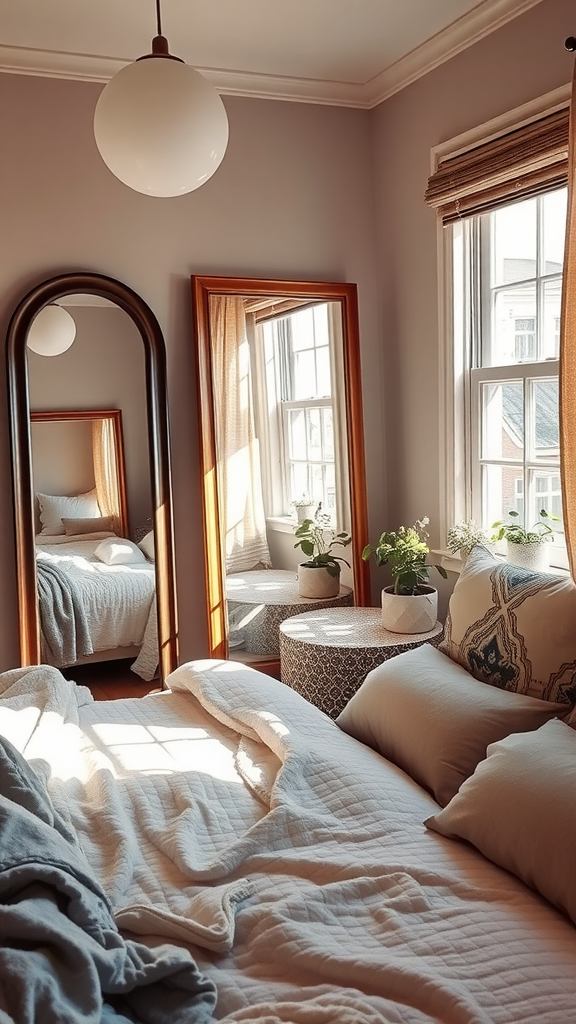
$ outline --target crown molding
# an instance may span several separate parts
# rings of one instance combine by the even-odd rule
[[[222,95],[226,95],[367,109],[371,109],[440,65],[542,1],[538,0],[484,0],[468,14],[417,48],[366,84],[339,82],[270,75],[196,67]],[[106,83],[114,74],[131,61],[127,59],[0,45],[0,72],[92,82]]]
[[[365,86],[367,106],[374,107],[471,46],[538,4],[543,0],[485,0],[481,4],[374,78]]]

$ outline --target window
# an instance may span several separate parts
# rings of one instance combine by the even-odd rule
[[[454,278],[456,303],[462,321],[456,328],[469,360],[462,377],[468,395],[465,457],[470,490],[468,505],[471,517],[487,527],[513,509],[521,514],[527,527],[538,521],[541,508],[561,517],[558,387],[560,307],[567,189],[560,189],[522,202],[505,205],[493,211],[466,219],[452,229],[454,242]],[[553,563],[565,564],[561,519]]]
[[[541,508],[561,517],[559,401],[559,366],[561,299],[567,205],[569,122],[567,105],[559,90],[546,110],[546,97],[437,148],[434,154],[435,168],[428,182],[426,201],[438,211],[444,242],[444,326],[441,334],[445,348],[445,528],[461,519],[474,518],[488,528],[511,510],[519,511],[527,528],[537,521]],[[550,559],[553,566],[567,566],[561,518]]]
[[[288,314],[263,320],[256,328],[256,345],[265,368],[265,385],[270,456],[265,471],[268,477],[268,508],[273,508],[276,515],[289,515],[292,501],[306,494],[316,503],[322,502],[323,508],[336,523],[337,500],[334,411],[332,378],[333,346],[331,304],[323,303],[304,307]]]

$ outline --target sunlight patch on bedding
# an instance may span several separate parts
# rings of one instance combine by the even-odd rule
[[[35,730],[41,715],[40,709],[36,707],[30,707],[18,710],[4,707],[0,710],[0,733],[7,738],[22,753]]]
[[[100,723],[93,726],[95,735],[107,751],[110,758],[114,763],[116,777],[135,771],[145,774],[171,774],[183,772],[194,772],[242,785],[242,780],[234,766],[234,753],[220,740],[213,738],[202,728],[172,728],[162,727],[150,728],[143,725]]]

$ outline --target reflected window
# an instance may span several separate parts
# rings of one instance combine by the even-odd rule
[[[265,409],[260,410],[260,424],[267,437],[265,446],[269,453],[263,469],[267,477],[266,486],[268,511],[276,515],[290,515],[292,502],[308,496],[314,506],[320,503],[336,525],[338,518],[335,430],[336,410],[332,368],[335,364],[338,335],[333,329],[332,303],[319,303],[285,313],[256,320],[255,337],[256,360],[262,365],[262,377],[265,384]]]

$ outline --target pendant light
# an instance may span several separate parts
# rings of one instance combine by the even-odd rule
[[[156,0],[157,34],[152,41],[152,52],[121,69],[105,86],[97,103],[94,120],[94,131],[97,147],[105,163],[115,176],[133,190],[153,196],[166,197],[189,193],[204,184],[216,171],[224,156],[228,140],[228,123],[225,109],[219,94],[200,73],[169,52],[167,39],[162,35],[160,0]]]
[[[33,351],[42,356],[56,356],[66,351],[72,344],[76,335],[76,324],[71,314],[60,305],[51,304],[42,308],[32,322],[27,337],[27,346]]]

